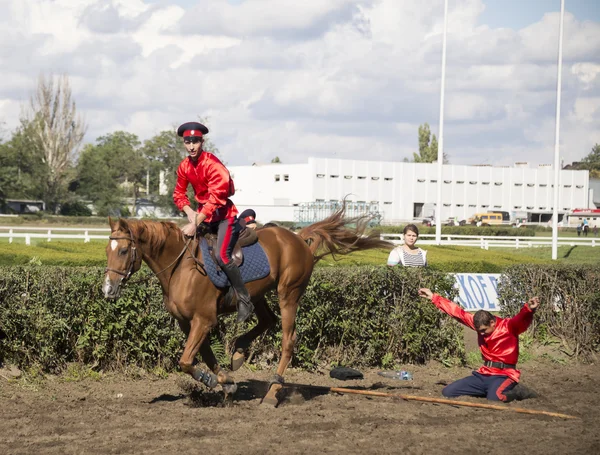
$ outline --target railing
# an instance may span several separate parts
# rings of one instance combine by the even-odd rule
[[[514,248],[522,248],[552,246],[552,237],[500,236],[484,236],[462,235],[442,235],[441,240],[441,245],[468,246],[472,246],[479,247],[486,250],[493,247]],[[581,237],[558,237],[558,245],[575,246],[590,246],[595,247],[597,242],[597,238]],[[381,238],[398,245],[403,244],[403,234],[381,234]],[[436,245],[435,234],[423,234],[419,236],[419,245]]]
[[[25,238],[25,245],[31,245],[31,239],[41,238],[49,242],[53,239],[78,240],[82,240],[86,243],[93,239],[103,240],[107,240],[110,232],[110,228],[62,228],[58,227],[50,228],[33,227],[5,226],[0,226],[0,238],[8,238],[9,243],[13,243],[13,239],[20,238]],[[90,232],[104,232],[104,235],[98,234],[90,234]],[[17,232],[19,231],[27,231],[25,232]]]
[[[25,245],[30,245],[32,239],[44,239],[49,242],[54,239],[75,240],[82,240],[87,243],[91,240],[108,240],[109,228],[62,228],[58,227],[52,228],[5,226],[0,226],[0,238],[8,238],[9,243],[18,238],[25,238]],[[442,235],[442,245],[471,246],[487,249],[496,247],[513,248],[523,248],[547,246],[552,246],[552,237],[500,236],[449,235]],[[577,246],[575,245],[596,247],[597,239],[593,237],[558,237],[558,245]],[[381,238],[399,245],[403,243],[403,234],[381,234]],[[419,238],[419,245],[435,245],[435,234],[421,234]]]

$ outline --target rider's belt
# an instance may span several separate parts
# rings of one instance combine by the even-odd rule
[[[514,364],[507,364],[500,362],[495,362],[487,360],[483,362],[483,366],[504,369],[516,369],[516,365]]]

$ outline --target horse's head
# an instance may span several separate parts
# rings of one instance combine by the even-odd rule
[[[106,248],[107,260],[107,266],[105,270],[105,276],[102,288],[105,298],[114,299],[119,297],[121,287],[129,278],[134,273],[141,267],[141,255],[137,248],[136,240],[129,225],[126,220],[120,219],[114,221],[109,218],[109,222],[111,229],[111,234],[109,238],[109,242]]]

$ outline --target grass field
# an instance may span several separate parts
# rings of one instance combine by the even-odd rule
[[[456,272],[498,272],[509,266],[524,263],[552,263],[550,247],[512,249],[504,248],[485,250],[475,247],[445,246],[435,246],[429,245],[423,248],[428,251],[428,259],[430,266]],[[42,239],[33,239],[32,245],[26,246],[21,238],[9,245],[5,238],[0,244],[0,265],[22,265],[30,263],[46,265],[93,266],[105,266],[106,260],[105,251],[106,241],[100,240],[90,242],[53,240],[49,242]],[[387,262],[388,252],[383,250],[359,252],[340,258],[337,262],[330,257],[325,258],[317,264],[322,267],[360,265],[383,265]],[[600,247],[560,246],[558,263],[589,264],[600,264]]]

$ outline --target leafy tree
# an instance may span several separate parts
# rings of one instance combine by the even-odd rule
[[[600,144],[595,144],[592,148],[591,152],[579,163],[578,168],[590,170],[590,177],[596,178],[600,178]]]
[[[39,77],[36,90],[31,97],[29,113],[27,118],[40,151],[40,159],[47,167],[47,174],[44,183],[44,200],[50,210],[57,211],[58,203],[66,188],[66,184],[73,157],[82,142],[86,129],[85,123],[77,113],[76,104],[72,98],[69,80],[65,74],[55,80],[54,76],[45,77],[42,73]]]
[[[277,156],[271,160],[271,163],[281,163],[280,158]]]
[[[21,124],[13,133],[11,138],[6,142],[0,142],[0,202],[3,206],[6,199],[16,198],[27,199],[42,199],[44,192],[44,183],[47,178],[47,167],[39,157],[39,144],[34,135],[31,123],[23,119]]]
[[[431,163],[438,160],[438,143],[436,135],[431,133],[430,127],[428,123],[423,124],[425,125],[420,125],[418,131],[419,153],[413,153],[413,162],[418,163]],[[443,160],[444,164],[448,164],[448,157],[444,152]]]
[[[144,185],[146,170],[146,161],[140,152],[140,141],[136,135],[122,131],[118,131],[98,138],[95,145],[90,144],[86,145],[80,155],[77,167],[77,179],[74,185],[77,193],[94,202],[99,214],[108,214],[123,208],[124,202],[123,198],[127,196],[132,197],[134,201],[138,199],[140,186]]]

